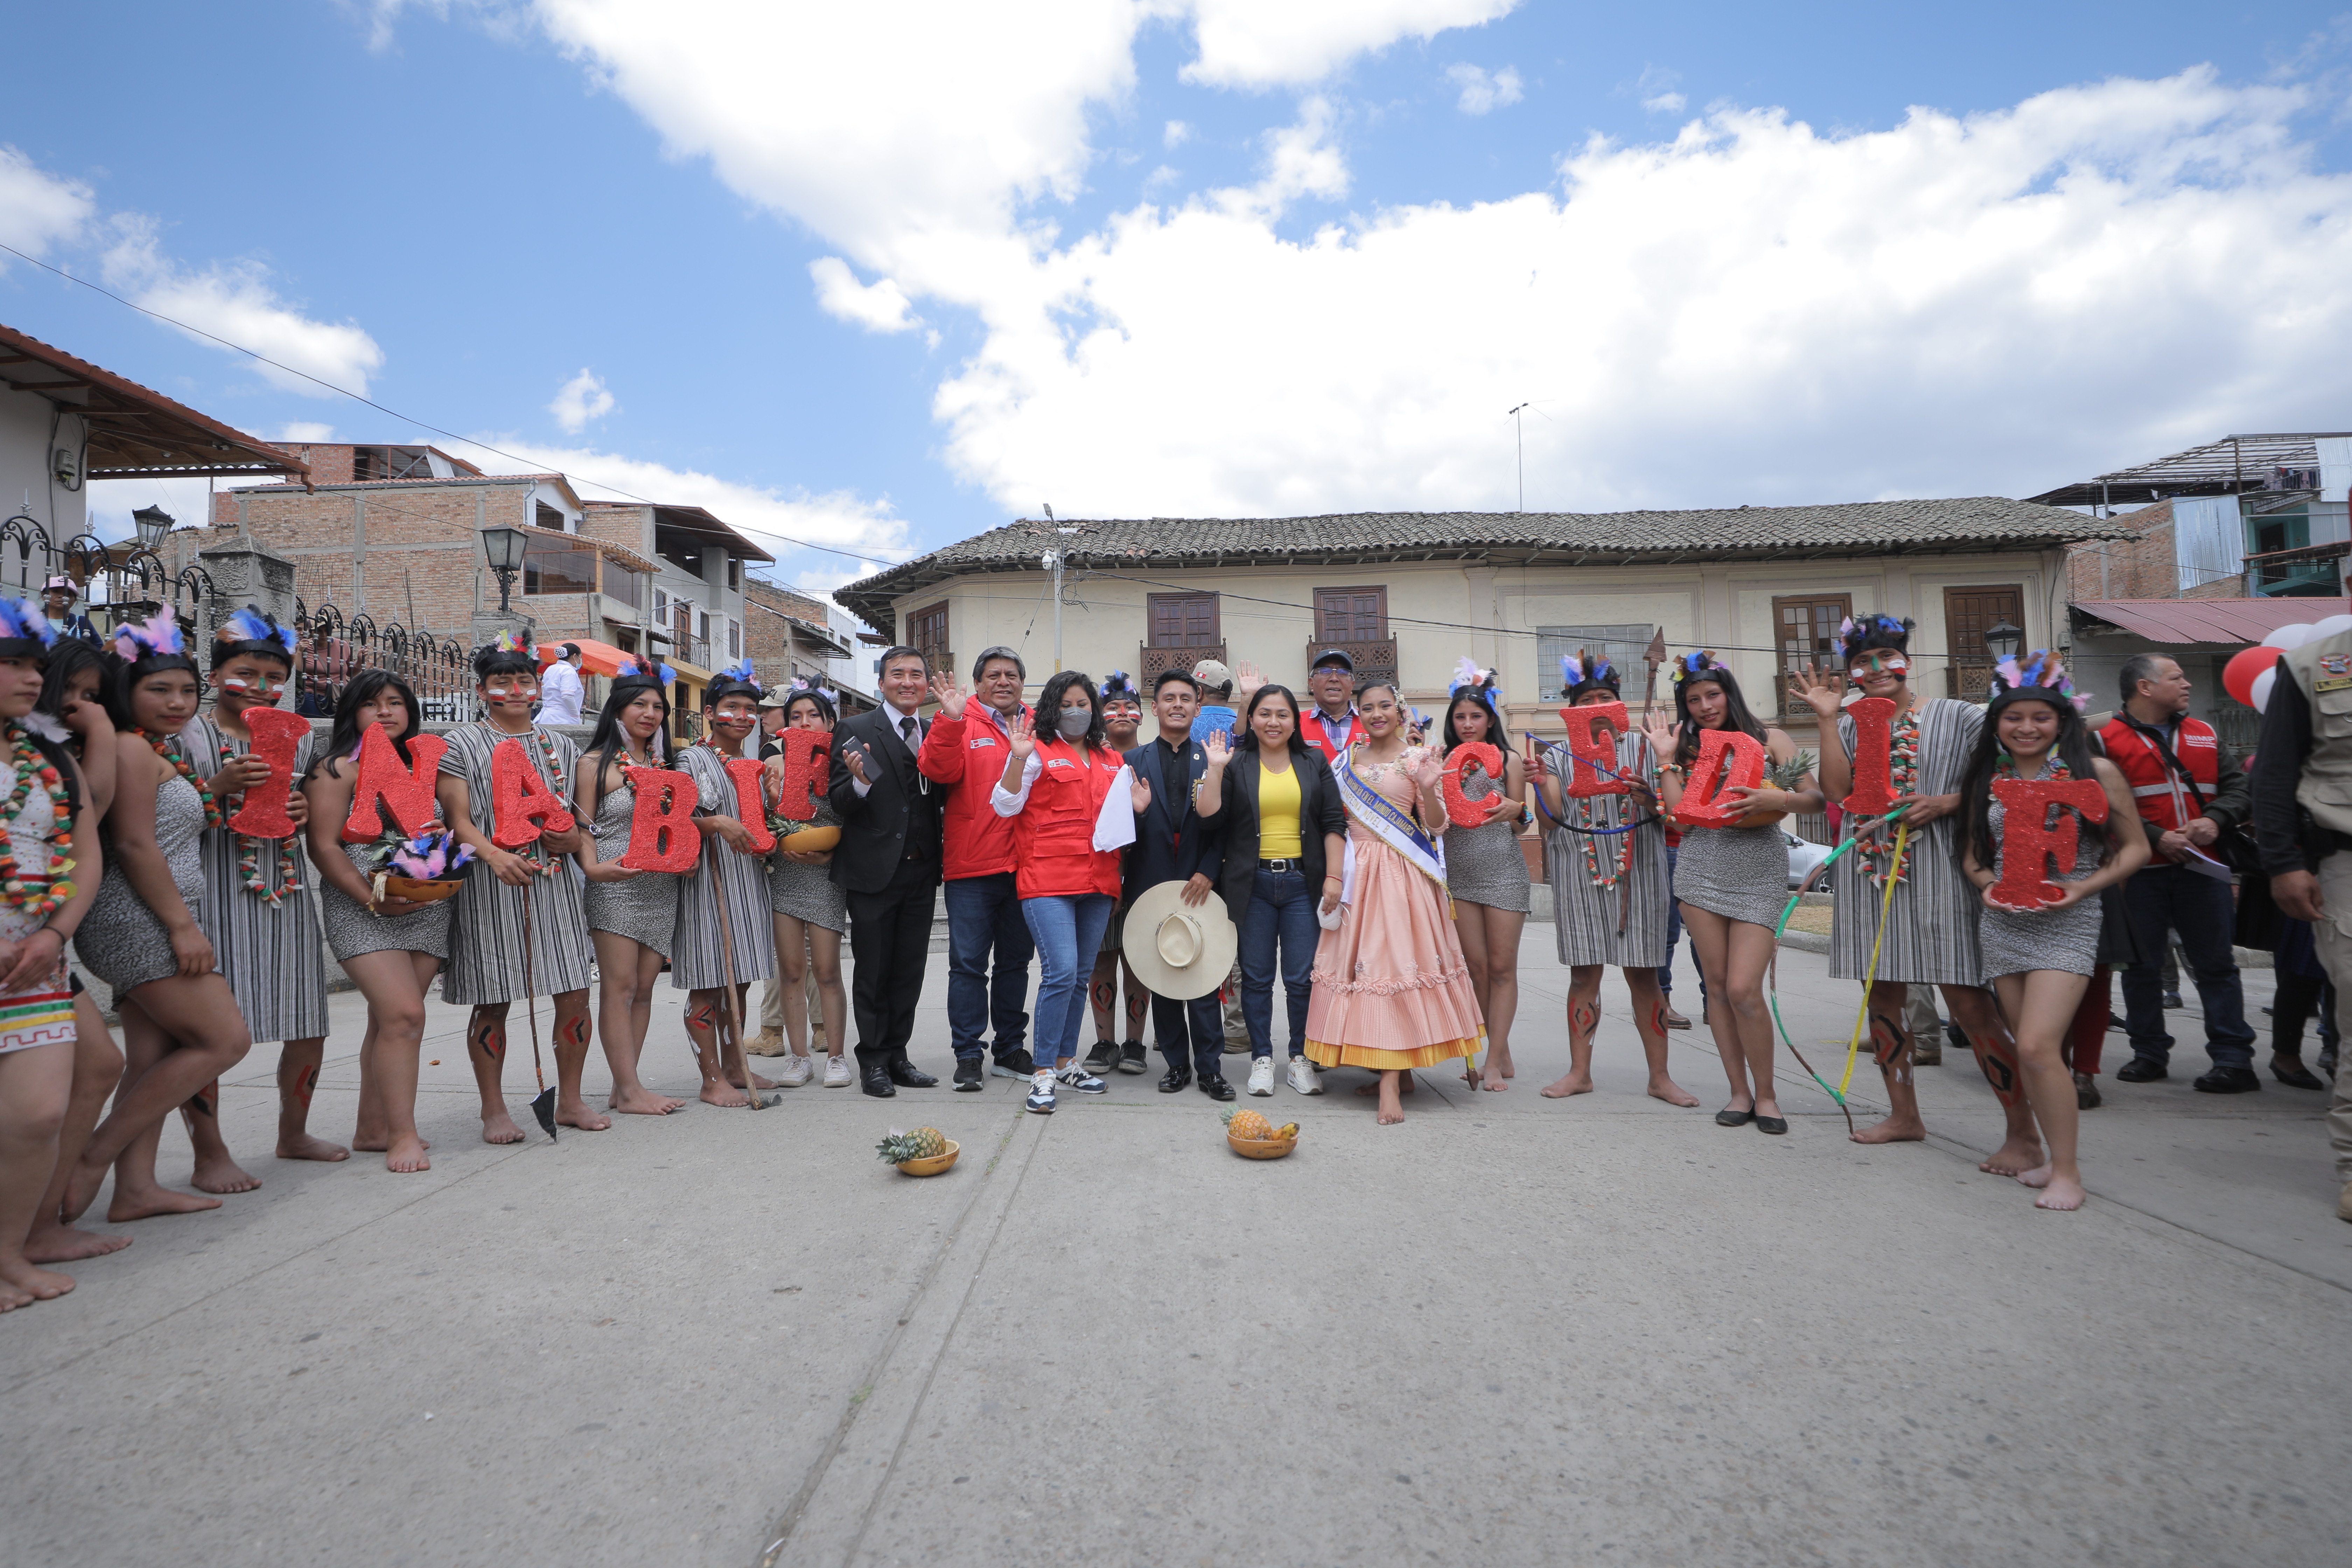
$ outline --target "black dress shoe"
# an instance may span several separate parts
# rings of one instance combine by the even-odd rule
[[[1197,1081],[1199,1089],[1215,1101],[1229,1101],[1236,1099],[1236,1090],[1222,1075],[1212,1077],[1202,1077]]]
[[[2283,1085],[2304,1089],[2319,1090],[2327,1088],[2324,1081],[2299,1065],[2289,1068],[2282,1068],[2278,1057],[2274,1055],[2270,1064],[2273,1078]]]
[[[1189,1067],[1171,1067],[1161,1079],[1158,1086],[1160,1092],[1166,1093],[1179,1092],[1192,1082],[1192,1072]]]
[[[974,1092],[982,1090],[984,1086],[985,1071],[979,1058],[959,1059],[954,1071],[954,1089],[960,1092]]]
[[[939,1081],[937,1078],[913,1068],[910,1063],[902,1058],[887,1064],[887,1076],[892,1082],[900,1087],[917,1089],[935,1087]]]
[[[887,1069],[881,1065],[861,1068],[860,1087],[865,1094],[879,1098],[894,1098],[897,1090]]]
[[[2136,1056],[2131,1061],[2116,1070],[2114,1076],[2120,1082],[2136,1084],[2168,1079],[2168,1074],[2166,1064]]]
[[[2251,1068],[2227,1068],[2216,1067],[2193,1080],[2192,1087],[2197,1091],[2214,1094],[2234,1094],[2258,1091],[2261,1088],[2259,1079]]]
[[[2167,1010],[2183,1010],[2185,1005],[2179,991],[2168,991],[2162,994],[2162,1005]]]

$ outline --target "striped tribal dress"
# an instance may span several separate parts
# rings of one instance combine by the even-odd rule
[[[560,857],[554,874],[536,879],[529,888],[509,887],[478,863],[469,868],[455,904],[443,993],[445,1001],[459,1005],[492,1004],[586,989],[593,955],[579,883],[566,857]],[[493,829],[492,756],[499,742],[516,739],[541,778],[559,799],[568,800],[578,749],[562,734],[538,729],[512,737],[480,721],[446,731],[448,748],[438,771],[467,783],[469,819],[486,836]],[[527,897],[531,931],[529,984],[526,987],[523,932]]]
[[[1909,871],[1896,885],[1874,978],[1893,982],[1982,985],[1979,939],[1981,899],[1959,870],[1958,836],[1964,815],[1943,816],[1910,838]],[[1830,958],[1830,977],[1859,982],[1867,971],[1885,889],[1867,871],[1872,864],[1858,849],[1847,852],[1830,872],[1834,902]],[[1984,722],[1983,710],[1970,704],[1946,698],[1920,705],[1916,793],[1936,795],[1956,793]],[[1851,758],[1856,730],[1850,716],[1839,716],[1839,732]],[[1847,837],[1864,821],[1847,815],[1843,825]]]
[[[722,889],[732,937],[732,973],[736,983],[765,980],[776,967],[767,860],[738,852],[717,836],[704,840],[701,861],[694,874],[684,879],[670,959],[673,987],[688,990],[720,989],[729,981],[715,898]],[[698,815],[737,816],[735,789],[724,772],[724,759],[709,746],[698,744],[687,749],[675,764],[696,781],[699,797]]]
[[[1670,889],[1663,826],[1654,819],[1626,833],[1598,835],[1573,832],[1546,820],[1545,872],[1553,892],[1555,928],[1559,963],[1572,966],[1655,967],[1664,963]],[[1567,825],[1579,828],[1616,828],[1655,814],[1648,801],[1633,795],[1563,799]],[[1626,779],[1646,783],[1653,775],[1650,746],[1644,735],[1632,731],[1617,736],[1617,769]],[[1571,752],[1557,744],[1547,753],[1546,766],[1556,779],[1569,780]],[[1622,879],[1607,887],[1593,876],[1596,863],[1603,877],[1616,871]]]
[[[290,879],[280,864],[278,840],[247,840],[224,827],[205,828],[200,838],[205,892],[195,912],[257,1044],[323,1037],[329,1031],[327,977],[322,931],[311,886],[314,881],[298,830]],[[247,754],[249,744],[229,738],[208,715],[192,720],[180,734],[180,746],[199,779],[210,779],[228,760]],[[241,850],[249,842],[255,850],[257,868],[267,887],[279,895],[277,904],[248,888],[239,864]],[[314,733],[298,745],[293,770],[298,780],[307,771],[320,742]],[[231,814],[243,801],[238,797],[221,803]]]

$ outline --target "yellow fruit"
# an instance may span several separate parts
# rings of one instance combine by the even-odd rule
[[[1263,1141],[1273,1137],[1271,1126],[1261,1114],[1254,1110],[1243,1110],[1231,1114],[1225,1123],[1231,1135],[1248,1141]]]
[[[1299,1124],[1294,1121],[1285,1124],[1275,1131],[1274,1136],[1282,1139],[1293,1139],[1299,1133]]]

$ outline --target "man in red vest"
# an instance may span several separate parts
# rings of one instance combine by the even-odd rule
[[[1320,750],[1327,762],[1335,767],[1342,765],[1348,748],[1363,736],[1354,704],[1355,674],[1350,656],[1336,647],[1320,651],[1312,665],[1307,685],[1317,707],[1303,717],[1302,727],[1305,738]]]
[[[2244,1020],[2241,978],[2231,950],[2235,910],[2227,873],[2216,874],[2209,858],[2221,832],[2245,824],[2251,811],[2251,795],[2238,762],[2206,722],[2188,716],[2191,683],[2175,659],[2148,653],[2126,661],[2120,675],[2123,709],[2099,733],[2105,751],[2132,788],[2153,851],[2149,863],[2124,884],[2125,901],[2140,960],[2121,975],[2133,1060],[2115,1074],[2119,1082],[2138,1083],[2166,1079],[2172,1038],[2165,1025],[2159,967],[2169,931],[2178,932],[2200,996],[2212,1068],[2194,1080],[2194,1089],[2208,1093],[2243,1093],[2262,1087],[2252,1067],[2254,1035]]]

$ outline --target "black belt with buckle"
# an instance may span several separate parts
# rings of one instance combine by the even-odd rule
[[[1262,858],[1257,862],[1260,870],[1277,873],[1287,873],[1303,869],[1303,860],[1297,858]]]

